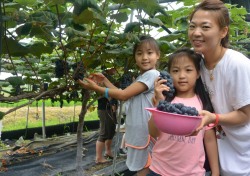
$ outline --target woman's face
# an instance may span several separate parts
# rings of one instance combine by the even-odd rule
[[[226,36],[228,28],[226,27],[225,26],[222,30],[219,26],[217,18],[219,17],[213,12],[202,10],[198,10],[194,15],[190,22],[189,28],[188,31],[188,36],[191,43],[195,51],[204,54],[204,55],[215,52],[215,50],[219,47],[221,47],[220,41]]]

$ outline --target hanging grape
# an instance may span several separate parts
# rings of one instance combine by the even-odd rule
[[[84,77],[84,67],[83,62],[78,62],[72,65],[72,69],[74,70],[73,77],[73,78],[76,82],[79,78],[81,81]]]
[[[65,60],[58,60],[60,59],[56,60],[55,65],[55,75],[58,79],[59,78],[63,77],[63,75],[66,75],[69,71],[70,68],[68,62],[63,61]]]

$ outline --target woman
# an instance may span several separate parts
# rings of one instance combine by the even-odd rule
[[[201,76],[204,83],[209,92],[211,101],[213,105],[216,114],[210,113],[204,110],[200,111],[200,115],[204,117],[201,124],[197,129],[198,132],[200,130],[205,126],[211,123],[214,125],[221,125],[224,134],[222,138],[218,140],[219,155],[221,170],[221,175],[224,176],[250,175],[250,141],[250,93],[249,89],[250,85],[250,60],[242,54],[234,50],[228,48],[229,42],[229,24],[230,20],[228,10],[225,6],[222,1],[216,0],[204,0],[196,7],[190,17],[190,23],[188,31],[188,37],[195,51],[203,54],[204,59],[201,63]]]

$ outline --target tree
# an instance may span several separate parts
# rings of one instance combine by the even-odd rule
[[[81,136],[84,119],[87,110],[92,104],[96,97],[94,93],[81,89],[75,82],[74,78],[86,76],[95,71],[101,71],[101,68],[113,68],[117,70],[116,78],[118,79],[129,70],[135,70],[134,60],[132,57],[132,47],[134,43],[138,41],[139,36],[149,34],[152,29],[156,29],[160,32],[167,31],[167,35],[158,38],[162,53],[162,57],[160,67],[162,69],[169,53],[182,46],[190,46],[187,39],[187,33],[188,17],[193,7],[198,0],[189,0],[177,1],[178,4],[183,3],[181,8],[177,10],[173,9],[165,4],[159,4],[157,0],[38,0],[0,0],[0,47],[1,61],[0,67],[1,71],[11,72],[14,76],[7,79],[3,82],[0,82],[0,102],[17,102],[24,99],[28,99],[30,101],[6,112],[0,112],[0,119],[5,115],[34,101],[41,99],[53,99],[53,101],[59,101],[64,99],[78,101],[82,101],[82,110],[79,116],[77,161],[78,161],[77,169],[81,170],[80,164],[81,158]],[[249,41],[248,37],[249,25],[245,20],[246,12],[245,8],[238,8],[234,5],[227,4],[230,9],[232,21],[230,34],[232,46],[247,53],[245,46]],[[130,21],[131,16],[135,19]],[[11,86],[11,90],[6,88]]]

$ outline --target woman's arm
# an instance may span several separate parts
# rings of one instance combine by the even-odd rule
[[[250,118],[250,105],[247,105],[239,109],[226,114],[219,114],[218,124],[223,125],[234,126],[238,126],[249,122]],[[197,131],[201,130],[203,127],[211,123],[214,123],[216,119],[216,115],[207,111],[203,110],[199,113],[202,117],[203,115],[202,121],[198,128],[197,127]]]
[[[210,129],[205,131],[204,139],[204,143],[208,159],[210,167],[212,174],[211,176],[218,176],[220,175],[219,166],[219,158],[218,154],[217,141],[215,131],[214,129]]]

